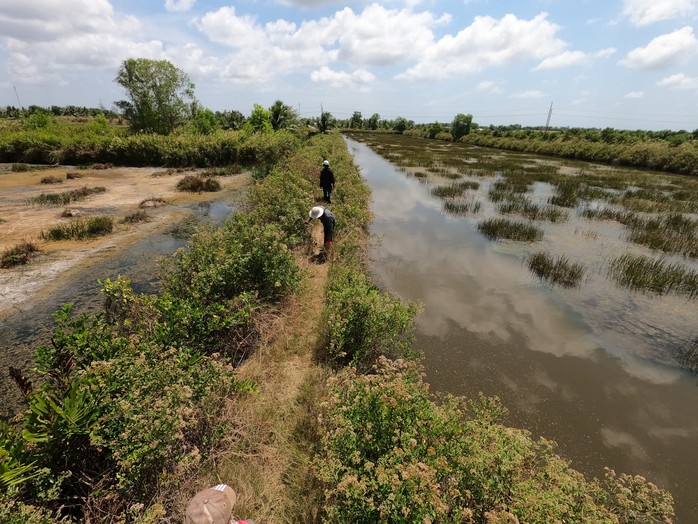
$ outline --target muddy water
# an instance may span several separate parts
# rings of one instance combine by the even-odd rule
[[[372,189],[375,218],[371,229],[377,240],[372,248],[373,271],[380,284],[405,299],[422,302],[424,310],[417,318],[417,345],[424,351],[427,380],[434,390],[469,396],[482,392],[500,397],[510,411],[504,423],[530,430],[532,434],[557,441],[559,453],[588,476],[602,477],[604,465],[621,472],[643,475],[674,494],[678,523],[698,523],[698,380],[676,366],[676,348],[697,335],[698,307],[695,301],[673,297],[653,297],[618,289],[606,276],[603,264],[618,251],[623,235],[618,227],[607,224],[589,225],[571,217],[567,223],[546,226],[546,240],[536,246],[488,241],[477,232],[477,221],[488,217],[492,206],[483,199],[483,210],[477,217],[456,217],[443,214],[441,201],[431,196],[427,186],[404,174],[362,144],[349,140],[350,151]],[[526,253],[554,246],[574,260],[583,260],[590,274],[580,289],[566,290],[542,284],[524,267]],[[533,197],[545,198],[548,189],[539,185]]]
[[[0,377],[0,419],[12,416],[22,405],[21,394],[12,380],[8,378],[6,369],[11,366],[25,370],[31,366],[35,348],[48,342],[55,326],[53,313],[66,303],[73,303],[75,313],[97,313],[103,304],[99,281],[108,278],[113,280],[120,276],[130,279],[134,290],[140,293],[156,292],[158,288],[158,258],[169,255],[177,249],[186,245],[186,235],[190,233],[199,225],[221,223],[238,205],[242,197],[238,195],[228,195],[219,201],[204,202],[180,207],[191,212],[190,216],[181,223],[175,225],[168,231],[151,235],[121,249],[115,249],[106,256],[101,256],[97,262],[90,261],[90,265],[70,272],[50,294],[30,301],[0,323],[0,367],[3,371]]]

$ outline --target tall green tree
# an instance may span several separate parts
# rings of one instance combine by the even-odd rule
[[[454,118],[451,124],[451,132],[454,142],[463,136],[467,135],[470,133],[473,115],[469,114],[465,114],[459,113]]]
[[[362,128],[363,120],[363,118],[361,112],[357,111],[355,111],[350,119],[348,127],[352,129],[358,129]]]
[[[378,129],[379,123],[381,118],[379,114],[375,113],[371,115],[371,116],[367,121],[367,127],[372,130],[374,130]]]
[[[127,91],[128,100],[116,101],[116,106],[121,110],[133,131],[142,131],[163,134],[168,134],[191,118],[191,108],[195,106],[194,90],[195,86],[190,80],[187,74],[166,60],[136,59],[132,58],[124,61],[118,71],[115,81]]]
[[[272,131],[271,113],[259,104],[255,103],[251,114],[244,126],[246,130],[256,133],[267,133]]]
[[[298,113],[290,106],[285,104],[278,99],[269,109],[271,125],[274,130],[285,129],[291,128],[298,120]]]
[[[320,116],[317,121],[317,125],[319,129],[323,133],[335,125],[335,119],[332,114],[323,110]]]

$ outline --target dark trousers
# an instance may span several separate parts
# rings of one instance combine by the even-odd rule
[[[332,187],[330,186],[323,186],[323,194],[325,202],[330,203],[331,203],[331,199]]]

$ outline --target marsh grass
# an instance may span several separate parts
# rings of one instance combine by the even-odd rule
[[[670,293],[686,295],[690,298],[698,298],[698,272],[689,269],[679,263],[672,263],[663,258],[657,259],[641,255],[625,254],[616,258],[611,262],[609,272],[616,282],[625,287],[632,289],[649,291],[660,295]]]
[[[431,194],[440,198],[452,198],[460,196],[467,190],[477,190],[480,186],[479,182],[469,181],[454,182],[446,186],[438,186],[430,190]]]
[[[8,268],[28,263],[31,258],[40,252],[39,248],[34,243],[26,241],[24,241],[19,244],[5,250],[0,256],[0,268]]]
[[[181,191],[198,192],[215,192],[221,189],[220,183],[214,178],[210,176],[202,174],[197,175],[185,175],[177,184],[177,189]]]
[[[516,214],[532,220],[546,220],[552,222],[561,222],[568,219],[568,213],[554,207],[541,207],[527,200],[522,200],[512,201],[510,200],[498,206],[498,211],[503,214]]]
[[[638,219],[629,224],[630,229],[629,240],[663,252],[678,253],[691,257],[698,257],[698,221],[685,217],[680,214],[674,213],[663,216],[644,220]]]
[[[145,210],[140,210],[126,216],[122,221],[122,223],[129,224],[133,224],[137,223],[146,222],[150,219],[150,217]]]
[[[106,235],[113,231],[113,221],[112,217],[101,216],[52,227],[48,230],[41,233],[41,239],[48,241],[55,241],[75,239],[80,240]]]
[[[444,212],[454,215],[465,215],[478,213],[481,209],[482,205],[480,201],[476,201],[473,199],[465,199],[467,200],[460,199],[456,200],[452,199],[445,199],[443,205]]]
[[[694,374],[698,374],[698,337],[696,337],[679,350],[681,363],[682,368],[686,369]]]
[[[32,166],[28,164],[20,163],[13,163],[11,167],[11,171],[14,172],[27,172],[32,170]]]
[[[609,208],[602,208],[596,209],[587,207],[580,212],[580,216],[590,219],[603,220],[611,220],[616,221],[624,225],[632,224],[640,220],[640,217],[634,213],[622,210],[616,210]]]
[[[520,222],[501,218],[492,218],[479,223],[478,230],[486,237],[491,240],[503,239],[532,242],[542,239],[543,235],[543,231],[538,227]]]
[[[71,202],[83,200],[91,195],[106,192],[106,187],[96,187],[92,188],[84,187],[82,188],[60,193],[56,193],[48,194],[44,193],[27,201],[29,204],[42,205],[66,205],[71,203]]]
[[[562,255],[554,257],[545,252],[540,252],[533,255],[528,261],[528,267],[533,273],[543,280],[566,287],[573,287],[577,286],[585,273],[585,269],[582,264],[571,262],[566,256]]]
[[[207,176],[232,176],[237,175],[243,173],[244,170],[242,166],[235,164],[232,165],[206,169],[204,173]]]
[[[54,184],[63,183],[63,180],[59,178],[52,175],[41,178],[40,183],[43,184]]]

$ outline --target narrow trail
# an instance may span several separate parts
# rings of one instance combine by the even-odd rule
[[[206,488],[204,478],[211,484],[222,482],[229,484],[237,491],[238,500],[233,513],[236,518],[250,518],[259,523],[316,522],[316,516],[309,503],[313,498],[313,487],[307,484],[313,476],[309,474],[316,411],[328,371],[314,361],[320,335],[319,328],[329,265],[313,263],[318,248],[313,254],[297,256],[297,264],[307,273],[302,288],[283,305],[283,310],[266,329],[259,349],[236,372],[238,378],[254,381],[261,387],[258,394],[232,401],[224,416],[232,421],[234,429],[225,437],[224,449],[215,457],[213,467],[198,477],[195,489]],[[321,245],[322,231],[314,228],[315,246]]]

